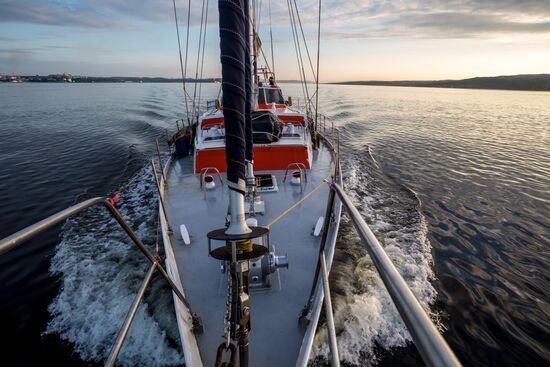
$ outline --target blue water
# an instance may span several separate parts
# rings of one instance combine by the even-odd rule
[[[340,137],[346,188],[421,302],[425,305],[464,365],[547,365],[550,361],[550,267],[550,239],[550,93],[327,85],[321,88],[320,100],[330,134],[332,121]],[[180,84],[0,84],[0,238],[83,199],[99,195],[123,194],[120,209],[153,252],[158,242],[154,184],[148,162],[153,154],[155,137],[162,141],[175,127],[175,120],[184,116]],[[8,365],[54,364],[59,365],[94,365],[105,360],[148,264],[101,208],[90,210],[0,258],[0,320],[2,327],[0,350]],[[331,280],[341,358],[352,364],[422,364],[408,334],[352,228],[344,216]],[[142,307],[119,360],[126,365],[178,365],[182,360],[170,293],[157,278]],[[322,327],[314,350],[321,360],[326,349]],[[219,84],[205,87],[207,98],[217,96]],[[287,94],[299,97],[300,85],[286,85]]]

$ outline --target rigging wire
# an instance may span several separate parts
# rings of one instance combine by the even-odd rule
[[[318,122],[317,123],[318,115],[318,104],[319,96],[318,92],[319,88],[319,77],[318,79],[319,74],[320,52],[320,43],[321,21],[321,0],[319,0],[318,26],[317,52],[317,71],[316,86],[316,90],[315,95],[316,93],[315,112],[315,130],[317,130],[317,126]]]
[[[206,10],[205,14],[204,33],[203,39],[202,54],[201,67],[200,76],[201,82],[199,85],[198,101],[199,111],[200,109],[201,94],[202,88],[202,83],[204,64],[205,47],[208,17],[208,10],[209,0],[206,0]]]
[[[257,23],[256,29],[256,33],[258,33],[258,35],[260,31],[261,19],[261,14],[262,2],[261,0],[257,0],[258,4],[257,19],[256,23]]]
[[[190,26],[190,22],[191,4],[191,0],[188,0],[188,4],[187,21],[187,26],[186,43],[185,58],[184,71],[185,77],[187,74],[187,67],[189,42]],[[190,122],[189,118],[189,114],[188,117],[188,122]]]
[[[269,21],[270,29],[270,39],[271,47],[272,67],[272,73],[275,74],[275,67],[274,56],[273,45],[272,26],[271,7],[271,0],[268,0]]]
[[[313,68],[313,66],[310,55],[305,36],[303,29],[302,24],[297,5],[296,0],[293,0],[295,9],[296,9],[296,13],[301,32],[304,44],[308,58],[312,73],[315,80],[317,80],[317,77],[315,72]]]
[[[198,116],[200,106],[196,105],[197,87],[199,72],[199,64],[201,56],[201,51],[203,31],[203,27],[205,11],[205,0],[202,0],[201,22],[200,25],[199,38],[197,56],[194,85],[193,97],[192,114],[193,118],[196,114]],[[202,84],[202,81],[199,83]]]
[[[187,93],[185,81],[185,73],[183,65],[181,47],[180,37],[179,30],[177,13],[175,0],[173,0],[173,5],[176,27],[179,53],[180,67],[181,71],[182,81],[184,96],[186,112],[186,116],[189,123],[189,116],[188,97],[190,98],[189,94]],[[187,50],[188,44],[186,44],[186,60],[185,64],[187,65]],[[188,13],[190,13],[190,4],[191,0],[189,0],[189,6]],[[188,18],[189,20],[189,15]],[[188,32],[189,34],[189,29]],[[188,34],[187,37],[188,39]]]
[[[262,47],[260,47],[260,50],[266,64],[266,66],[268,70],[268,72],[272,72],[272,69],[271,69],[268,61]]]
[[[308,102],[310,102],[309,92],[307,84],[307,81],[303,65],[301,49],[296,24],[296,20],[295,20],[293,8],[291,4],[291,0],[287,0],[287,3],[293,36],[293,37],[300,75],[300,77],[302,84],[302,88],[304,92],[304,97],[306,101],[306,110],[310,111],[310,106],[308,106]]]

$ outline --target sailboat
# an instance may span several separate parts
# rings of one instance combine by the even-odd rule
[[[340,221],[341,203],[331,192],[328,183],[341,180],[336,149],[316,130],[313,116],[292,106],[292,99],[285,99],[272,71],[257,64],[257,42],[248,1],[219,1],[220,37],[222,73],[222,102],[217,101],[191,126],[184,127],[191,133],[178,134],[192,140],[192,153],[171,159],[165,167],[160,217],[168,272],[185,295],[189,307],[175,296],[174,303],[187,366],[220,366],[223,360],[243,366],[307,366],[323,300],[319,257],[322,249],[329,270],[331,264]]]
[[[308,366],[322,307],[325,311],[332,367],[340,364],[328,282],[343,206],[347,212],[426,364],[430,366],[461,366],[459,362],[341,186],[338,141],[332,133],[330,139],[321,132],[318,109],[318,63],[315,77],[317,85],[314,113],[308,98],[306,112],[293,107],[291,99],[285,100],[272,70],[258,66],[258,41],[249,0],[219,0],[220,59],[222,66],[222,99],[207,104],[207,109],[193,124],[189,119],[170,141],[177,147],[158,175],[151,161],[159,195],[159,217],[166,259],[152,253],[131,228],[116,207],[120,194],[111,198],[95,197],[76,204],[0,240],[0,256],[38,234],[95,205],[103,205],[151,264],[106,361],[106,366],[114,366],[143,297],[156,270],[171,289],[186,366],[244,367],[253,366]],[[295,38],[298,31],[293,23]],[[293,17],[289,0],[289,14]]]

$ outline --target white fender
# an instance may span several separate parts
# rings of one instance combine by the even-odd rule
[[[186,246],[190,244],[190,237],[187,229],[185,225],[183,224],[180,225],[180,230],[181,236]]]
[[[316,223],[313,233],[314,236],[317,237],[319,236],[323,228],[324,221],[324,217],[319,217],[319,218]]]

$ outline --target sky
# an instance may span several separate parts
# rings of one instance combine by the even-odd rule
[[[550,0],[457,0],[441,1],[429,0],[365,1],[322,0],[321,20],[320,81],[458,79],[479,76],[550,73]],[[22,75],[67,73],[92,76],[148,76],[177,77],[181,75],[172,0],[57,0],[0,0],[0,73]],[[290,25],[287,1],[275,0],[254,0],[258,16],[258,32],[262,40],[265,55],[271,65],[269,8],[271,7],[271,25],[273,36],[274,66],[278,79],[299,79],[299,70]],[[193,77],[196,72],[199,29],[203,0],[176,0],[182,46],[185,52],[188,7],[191,3],[187,76]],[[208,21],[203,77],[220,77],[217,1],[208,0]],[[296,0],[309,50],[314,64],[317,54],[317,29],[318,1]],[[311,68],[306,60],[305,69],[308,79],[312,79]]]

